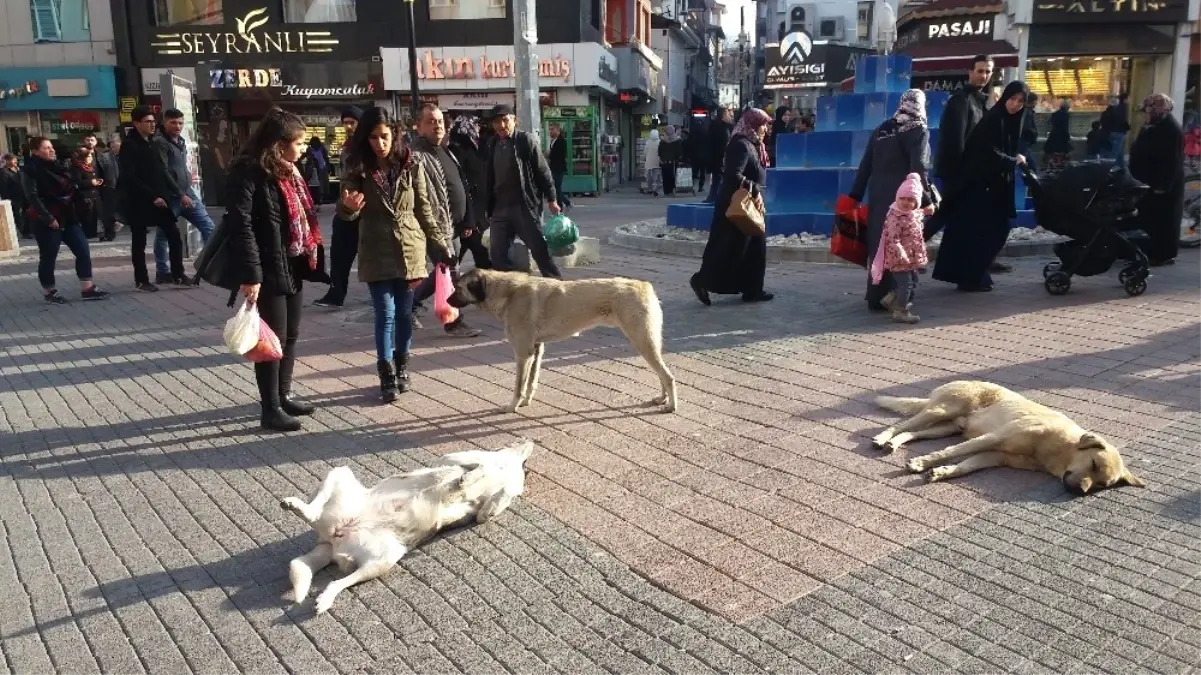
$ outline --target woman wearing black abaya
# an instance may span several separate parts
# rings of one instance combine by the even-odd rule
[[[1184,136],[1182,127],[1172,115],[1173,101],[1164,94],[1153,94],[1144,100],[1141,109],[1148,117],[1130,151],[1129,170],[1134,178],[1148,185],[1150,189],[1138,205],[1141,220],[1150,240],[1143,246],[1152,266],[1172,265],[1179,250],[1184,203]]]
[[[992,291],[992,280],[987,271],[1006,243],[1010,229],[1010,220],[1016,217],[1015,198],[1015,169],[1013,157],[1024,164],[1025,158],[1017,154],[1028,89],[1022,81],[1014,81],[1006,87],[997,103],[989,109],[973,130],[966,144],[961,165],[965,188],[953,197],[948,197],[948,207],[959,213],[972,214],[970,218],[956,218],[948,223],[938,253],[932,276],[937,280],[957,284],[958,290],[969,292]]]
[[[726,147],[721,187],[714,205],[714,213],[700,272],[691,277],[690,285],[699,300],[706,305],[711,304],[709,293],[742,294],[743,302],[760,302],[772,300],[773,294],[763,290],[766,262],[766,237],[749,237],[725,216],[735,192],[746,185],[754,198],[761,200],[766,174],[766,159],[765,138],[771,118],[764,110],[752,108],[743,113]]]
[[[902,94],[897,112],[874,131],[863,156],[849,197],[859,203],[866,195],[868,208],[867,251],[869,261],[873,260],[880,242],[886,218],[898,189],[911,172],[921,176],[923,186],[922,207],[928,207],[926,215],[932,214],[936,205],[929,187],[927,169],[930,154],[925,95],[921,89],[911,89]],[[873,284],[869,272],[866,299],[870,310],[879,311],[891,309],[885,299],[895,286],[892,275],[885,273],[878,284]]]

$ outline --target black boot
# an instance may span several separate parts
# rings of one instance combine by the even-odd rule
[[[305,416],[313,414],[315,407],[310,403],[292,398],[292,376],[295,362],[294,358],[285,357],[279,364],[279,380],[280,406],[283,411],[290,415],[297,416]]]
[[[381,399],[386,403],[390,403],[395,401],[399,394],[397,376],[396,370],[393,362],[384,360],[380,360],[376,362],[380,380],[380,385]]]
[[[411,390],[411,383],[407,369],[407,365],[409,360],[409,356],[406,352],[406,354],[397,355],[395,362],[395,367],[397,378],[399,392],[403,393]]]
[[[279,382],[279,362],[270,362],[255,364],[256,378],[260,390],[261,408],[261,427],[267,430],[284,432],[291,431],[297,431],[301,429],[300,421],[291,416],[282,409],[280,397]]]

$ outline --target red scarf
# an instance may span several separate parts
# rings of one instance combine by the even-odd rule
[[[316,269],[317,261],[317,248],[322,242],[319,223],[314,212],[312,199],[308,189],[298,171],[293,166],[293,174],[288,178],[278,180],[288,210],[290,238],[287,247],[288,257],[297,257],[304,255],[308,256],[310,269]]]

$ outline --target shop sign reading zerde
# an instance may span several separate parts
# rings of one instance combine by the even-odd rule
[[[308,100],[313,99],[344,99],[355,100],[373,97],[380,90],[378,66],[363,62],[344,62],[334,69],[330,64],[286,64],[278,66],[249,68],[197,66],[196,71],[199,98],[206,100],[219,99],[229,100],[266,99]]]
[[[1034,0],[1032,19],[1034,24],[1067,23],[1104,23],[1147,24],[1180,23],[1188,20],[1189,0]]]

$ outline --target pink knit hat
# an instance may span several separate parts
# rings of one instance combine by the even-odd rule
[[[920,204],[923,192],[920,176],[915,173],[910,173],[901,184],[896,194],[896,199],[909,198],[913,199]]]

